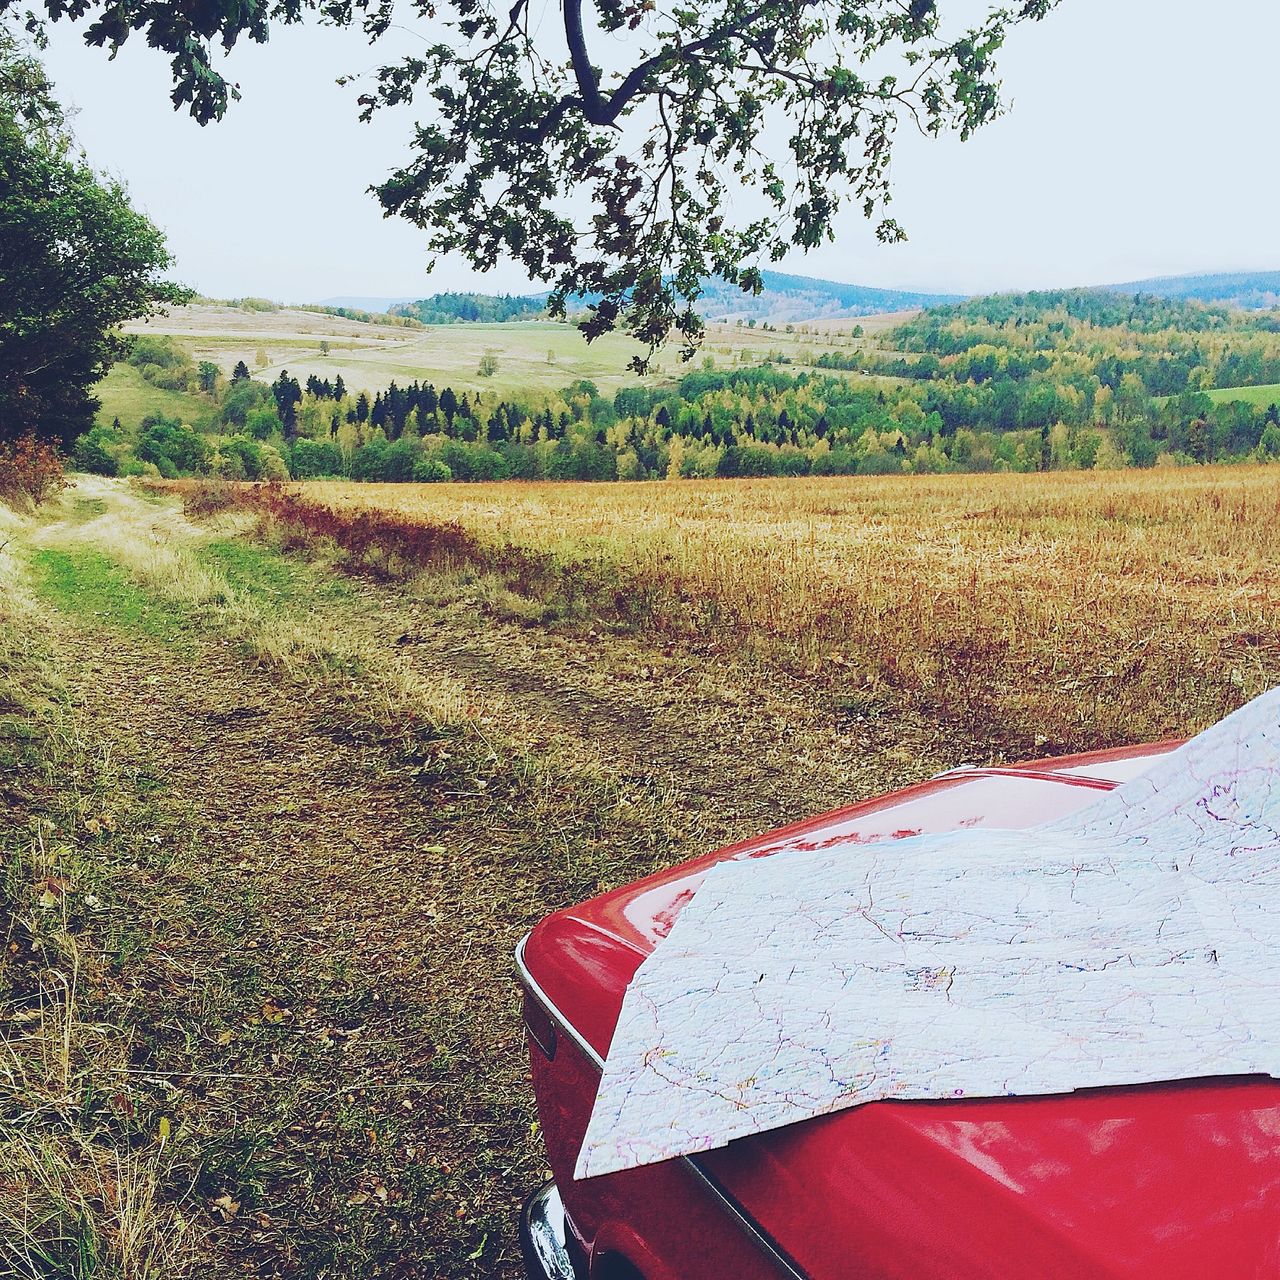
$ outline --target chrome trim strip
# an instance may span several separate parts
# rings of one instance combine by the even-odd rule
[[[542,1006],[547,1014],[599,1069],[603,1070],[604,1060],[551,1000],[532,975],[524,962],[524,949],[530,935],[526,933],[517,946],[515,954],[515,961],[521,982],[529,992]]]
[[[704,1188],[735,1221],[752,1242],[791,1280],[809,1280],[798,1266],[747,1212],[741,1204],[690,1156],[678,1157]],[[515,950],[515,962],[521,982],[552,1019],[598,1069],[603,1070],[604,1060],[550,999],[531,974],[524,960],[524,950],[530,934],[525,934]]]
[[[706,1170],[692,1156],[679,1157],[705,1188],[721,1205],[753,1243],[771,1260],[781,1273],[793,1280],[807,1280],[807,1276],[798,1265],[764,1230],[748,1213],[744,1207]]]

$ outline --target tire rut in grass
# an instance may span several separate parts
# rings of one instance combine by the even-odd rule
[[[194,662],[157,644],[67,625],[58,639],[72,691],[128,776],[148,790],[156,812],[155,838],[189,863],[185,892],[165,906],[154,953],[131,975],[140,1027],[135,1066],[171,1088],[178,1131],[188,1134],[190,1169],[205,1216],[204,1265],[210,1275],[515,1276],[510,1200],[537,1172],[509,970],[498,958],[532,909],[529,898],[491,910],[503,877],[501,848],[481,845],[383,740],[334,740],[333,725],[355,716],[346,700],[323,687],[301,691],[247,665],[230,646],[206,642]]]
[[[479,692],[496,691],[523,722],[578,741],[584,754],[596,753],[619,778],[663,792],[669,805],[698,822],[705,848],[831,809],[920,778],[959,761],[962,748],[934,726],[898,714],[890,724],[848,723],[821,687],[669,646],[654,648],[633,637],[543,633],[458,609],[434,616],[386,587],[365,589],[377,601],[384,641],[424,671],[458,677]]]

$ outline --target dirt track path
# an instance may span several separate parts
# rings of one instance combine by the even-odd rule
[[[49,640],[86,721],[149,804],[150,838],[187,870],[157,894],[149,955],[126,996],[140,1011],[138,1106],[157,1091],[193,1134],[190,1170],[206,1213],[202,1266],[209,1276],[517,1276],[513,1221],[519,1198],[541,1175],[509,956],[521,933],[546,912],[598,887],[947,765],[945,746],[915,725],[908,746],[869,717],[842,717],[802,684],[734,674],[674,651],[652,651],[624,638],[559,636],[485,619],[468,609],[438,609],[393,588],[363,585],[348,618],[422,673],[460,679],[489,699],[496,735],[582,766],[592,784],[552,772],[531,787],[506,764],[449,761],[450,743],[423,742],[371,717],[358,686],[327,679],[300,685],[251,662],[233,640],[189,627],[177,644],[131,633],[109,619],[51,613]],[[180,516],[101,484],[88,496],[167,538],[187,536]],[[91,547],[111,526],[88,520],[76,535]],[[71,526],[50,526],[42,540],[57,543]]]
[[[727,668],[671,646],[654,647],[624,636],[556,634],[464,614],[460,619],[384,592],[377,611],[383,644],[400,647],[424,671],[463,679],[477,689],[500,692],[512,713],[542,727],[548,736],[567,735],[608,762],[618,775],[657,788],[683,817],[691,837],[714,843],[738,838],[844,804],[960,762],[958,739],[918,720],[883,716],[875,706],[843,705],[826,692],[775,671]]]

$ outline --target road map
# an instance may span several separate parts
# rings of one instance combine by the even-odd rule
[[[875,1100],[1029,1095],[1205,1076],[1280,1072],[1280,689],[1255,700],[1070,818],[1024,830],[961,830],[838,849],[729,861],[716,865],[626,991],[575,1176],[588,1177],[723,1146],[734,1139]]]

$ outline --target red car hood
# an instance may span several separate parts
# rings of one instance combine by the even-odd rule
[[[1053,1097],[926,1102],[878,1102],[759,1135],[696,1158],[698,1163],[812,1280],[934,1280],[983,1277],[1002,1280],[1125,1277],[1136,1280],[1280,1276],[1280,1085],[1268,1080],[1238,1078],[1102,1090]],[[544,997],[600,1059],[606,1056],[626,986],[716,860],[819,847],[856,847],[876,840],[964,826],[1022,827],[1067,814],[1144,768],[1173,743],[1001,770],[966,770],[706,856],[548,917],[531,933],[523,961]]]

